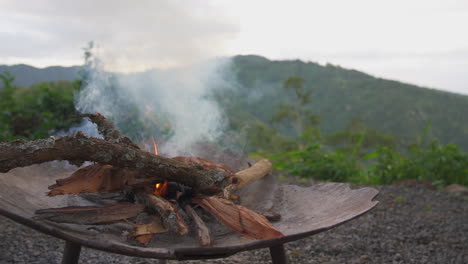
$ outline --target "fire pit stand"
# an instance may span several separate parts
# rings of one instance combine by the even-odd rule
[[[79,260],[81,248],[81,245],[73,243],[73,242],[66,241],[62,260],[62,264],[77,264]],[[284,264],[288,263],[288,259],[285,252],[284,246],[282,243],[281,245],[273,246],[269,247],[271,257],[272,261],[273,264]]]
[[[285,236],[267,240],[250,240],[231,232],[214,234],[215,245],[208,247],[200,247],[196,238],[189,236],[179,236],[165,240],[154,238],[148,247],[137,246],[128,242],[126,238],[119,234],[101,229],[82,225],[56,223],[45,220],[39,221],[32,218],[37,209],[90,204],[79,195],[59,196],[51,198],[44,195],[49,183],[77,169],[64,162],[55,162],[14,169],[7,173],[0,173],[0,214],[43,233],[62,239],[66,241],[62,263],[77,263],[82,246],[113,253],[144,258],[185,260],[223,258],[239,252],[269,247],[273,263],[288,263],[283,244],[328,230],[362,215],[374,207],[378,202],[373,200],[379,191],[368,187],[353,189],[347,184],[337,183],[324,183],[303,187],[278,183],[273,175],[266,177],[240,191],[243,205],[258,212],[268,212],[281,215],[281,219],[273,223]]]
[[[79,258],[81,250],[81,245],[73,243],[73,242],[66,241],[64,249],[64,251],[62,259],[62,264],[74,264],[78,263]]]

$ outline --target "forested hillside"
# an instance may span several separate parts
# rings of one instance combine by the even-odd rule
[[[371,127],[376,128],[384,132],[397,134],[404,142],[410,143],[423,133],[424,128],[430,123],[428,139],[437,139],[444,143],[454,143],[468,150],[468,96],[439,91],[394,81],[377,78],[358,71],[346,69],[329,64],[325,66],[310,62],[303,62],[299,60],[289,61],[271,61],[265,58],[257,56],[235,56],[233,68],[239,82],[238,89],[230,91],[229,97],[234,97],[223,102],[233,117],[234,123],[258,119],[268,124],[278,105],[287,103],[291,98],[283,88],[283,83],[288,77],[295,76],[305,79],[304,88],[311,92],[311,103],[307,105],[313,112],[321,117],[319,126],[322,132],[327,133],[335,132],[345,128],[351,120],[359,118]]]
[[[304,88],[311,92],[311,103],[306,106],[320,118],[319,128],[322,133],[327,134],[342,130],[349,125],[352,120],[360,119],[369,126],[383,132],[396,134],[402,142],[410,144],[423,133],[424,128],[429,124],[428,139],[437,139],[444,143],[454,143],[468,150],[468,96],[439,91],[394,81],[377,78],[355,70],[351,70],[328,64],[324,66],[316,63],[297,60],[287,61],[272,61],[260,56],[234,56],[230,70],[226,74],[235,84],[229,89],[225,89],[218,93],[216,98],[229,115],[232,127],[236,129],[245,128],[261,128],[265,134],[273,127],[287,136],[295,136],[287,124],[271,125],[270,121],[278,106],[292,103],[292,99],[283,88],[283,82],[292,75],[305,79]],[[80,67],[51,67],[40,69],[25,65],[16,65],[12,66],[0,66],[0,72],[9,71],[15,78],[14,84],[18,86],[27,86],[38,82],[64,80],[73,80],[77,78]]]

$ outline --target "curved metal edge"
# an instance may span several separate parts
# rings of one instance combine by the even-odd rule
[[[7,211],[0,207],[0,214],[14,221],[46,234],[87,247],[107,252],[136,257],[162,259],[192,260],[201,259],[211,259],[227,257],[239,252],[269,247],[282,244],[307,237],[333,228],[348,222],[368,212],[376,206],[379,201],[373,201],[379,191],[373,188],[365,187],[374,190],[371,200],[373,204],[368,208],[366,208],[354,216],[344,221],[317,229],[310,231],[268,240],[260,240],[245,244],[233,246],[204,248],[200,247],[182,248],[176,248],[172,249],[164,248],[146,248],[127,245],[121,245],[113,243],[107,243],[101,240],[82,239],[48,225],[33,220]]]

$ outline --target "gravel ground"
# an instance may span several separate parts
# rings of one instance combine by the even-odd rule
[[[329,231],[304,239],[286,244],[286,249],[291,263],[468,263],[468,197],[435,191],[419,186],[409,188],[398,186],[377,187],[381,192],[377,198],[379,205],[366,215]],[[64,242],[18,224],[4,217],[0,217],[0,263],[60,263]],[[80,263],[159,263],[158,261],[117,255],[84,248],[81,254]],[[186,261],[181,263],[271,263],[268,250],[257,250],[237,254],[228,258],[208,261]],[[179,263],[178,261],[167,261],[167,263]]]

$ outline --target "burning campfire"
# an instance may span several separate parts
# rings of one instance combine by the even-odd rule
[[[61,179],[49,187],[48,196],[95,193],[98,201],[105,193],[120,192],[125,196],[109,205],[97,206],[81,206],[43,209],[36,211],[35,219],[64,223],[87,225],[106,224],[124,221],[133,226],[128,239],[146,245],[154,238],[163,233],[169,233],[185,236],[192,234],[196,236],[201,246],[209,246],[214,244],[209,225],[205,222],[213,218],[245,238],[262,240],[280,237],[284,235],[272,225],[266,217],[238,204],[242,198],[236,192],[267,175],[271,170],[271,163],[267,160],[262,160],[247,169],[235,172],[220,164],[197,157],[179,157],[169,158],[159,155],[157,141],[152,137],[154,153],[146,152],[128,138],[124,136],[107,120],[101,114],[86,114],[80,116],[87,117],[96,124],[104,139],[90,138],[79,132],[73,135],[26,142],[20,141],[5,143],[1,146],[7,155],[0,161],[0,171],[7,171],[13,168],[54,160],[67,160],[76,165],[88,160],[96,163],[79,169],[67,178]]]

